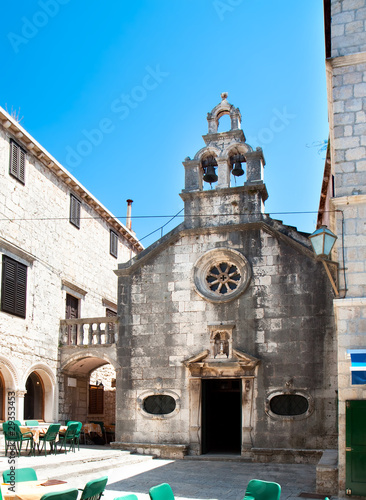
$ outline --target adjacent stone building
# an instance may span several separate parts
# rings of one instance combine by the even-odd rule
[[[118,265],[118,313],[121,319],[117,347],[117,357],[121,369],[117,392],[116,446],[166,456],[198,455],[208,453],[234,453],[253,460],[317,462],[323,449],[336,447],[337,435],[337,354],[332,312],[333,293],[321,263],[316,261],[306,235],[264,214],[264,203],[268,196],[263,180],[264,158],[262,149],[249,146],[240,127],[241,112],[227,101],[227,94],[223,92],[221,101],[208,115],[208,133],[203,138],[206,144],[195,156],[184,161],[185,186],[181,194],[185,208],[184,222],[164,237],[126,263]],[[231,130],[218,132],[219,120],[224,115],[230,115]]]
[[[0,244],[1,262],[0,355],[0,420],[6,420],[15,414],[8,404],[7,394],[15,395],[16,419],[36,419],[48,421],[80,417],[84,422],[93,416],[88,413],[89,395],[89,374],[99,366],[110,362],[116,368],[113,352],[117,307],[117,283],[113,271],[119,261],[126,261],[142,249],[133,232],[122,224],[30,135],[21,125],[0,107]]]
[[[333,302],[337,337],[338,359],[339,433],[339,496],[352,495],[366,495],[366,447],[365,434],[366,404],[366,30],[366,0],[324,0],[325,22],[327,86],[330,136],[330,146],[326,163],[319,212],[318,225],[326,224],[338,237],[332,259],[338,263],[339,295]]]

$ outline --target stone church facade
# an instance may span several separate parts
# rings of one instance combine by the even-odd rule
[[[332,311],[332,290],[321,264],[315,260],[307,235],[264,214],[264,204],[268,196],[262,176],[265,162],[262,150],[248,145],[240,125],[241,112],[227,101],[227,94],[223,92],[221,101],[208,115],[208,133],[203,136],[205,146],[191,159],[185,158],[185,186],[181,194],[185,208],[184,222],[154,244],[118,268],[118,313],[120,320],[117,355],[121,370],[117,387],[116,446],[166,456],[198,455],[208,453],[231,453],[259,461],[299,461],[316,463],[323,449],[336,447],[337,395],[336,347]],[[231,130],[218,132],[219,119],[228,114],[231,120]]]

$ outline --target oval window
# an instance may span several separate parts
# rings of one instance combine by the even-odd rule
[[[155,415],[164,415],[172,413],[176,407],[176,402],[174,398],[168,395],[153,395],[145,398],[143,402],[143,408],[147,413]]]
[[[307,412],[309,408],[309,403],[307,398],[298,394],[292,395],[284,394],[275,396],[270,400],[270,409],[274,414],[284,416],[292,416],[301,415]]]

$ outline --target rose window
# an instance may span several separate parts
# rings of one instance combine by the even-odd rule
[[[215,248],[205,253],[199,257],[194,266],[193,272],[193,276],[196,292],[203,298],[212,302],[229,302],[240,296],[248,287],[251,277],[251,269],[248,261],[242,253],[234,249],[222,248]]]
[[[209,289],[217,294],[225,294],[230,293],[236,290],[239,284],[241,279],[241,275],[236,265],[232,264],[228,262],[220,262],[222,263],[212,266],[207,274],[206,279]]]

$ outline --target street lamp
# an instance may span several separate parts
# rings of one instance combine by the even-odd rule
[[[338,271],[338,263],[328,260],[329,256],[337,238],[337,236],[332,233],[324,224],[312,234],[309,236],[313,249],[316,255],[322,262],[324,266],[335,293],[338,298],[339,292],[328,267],[327,263],[330,264],[336,265]]]

